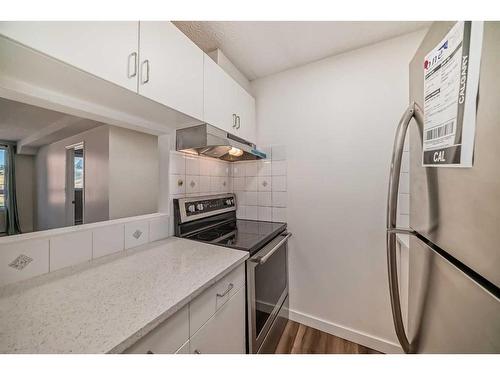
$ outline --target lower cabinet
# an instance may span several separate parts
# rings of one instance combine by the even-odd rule
[[[245,317],[246,294],[245,289],[245,265],[243,264],[227,275],[165,321],[156,328],[125,351],[126,354],[192,354],[215,353],[224,354],[235,353],[246,354]]]
[[[217,313],[208,320],[190,339],[190,354],[243,354],[246,352],[245,331],[245,288],[243,287],[233,295],[229,301],[223,305]]]
[[[183,345],[189,340],[189,314],[188,306],[185,306],[143,338],[142,338],[131,347],[127,349],[124,353],[129,354],[172,354],[181,349]]]

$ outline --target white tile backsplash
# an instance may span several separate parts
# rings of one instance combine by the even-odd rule
[[[210,176],[211,166],[210,162],[211,160],[207,158],[199,158],[200,164],[199,170],[201,176]]]
[[[275,191],[282,192],[286,192],[287,190],[286,180],[286,176],[272,176],[272,190]]]
[[[169,165],[169,173],[172,174],[181,174],[179,175],[185,174],[185,160],[184,155],[178,152],[171,152],[170,156]]]
[[[265,176],[263,177],[258,177],[258,191],[269,192],[273,191],[272,190],[272,176]]]
[[[165,216],[156,218],[149,221],[149,241],[151,242],[167,238],[169,235],[169,217]]]
[[[276,222],[287,222],[287,209],[285,208],[277,207],[273,207],[272,210],[272,220]]]
[[[185,178],[186,184],[186,192],[187,194],[198,193],[200,192],[200,176],[196,175],[186,175],[186,180]]]
[[[231,167],[232,171],[231,175],[234,177],[245,177],[245,168],[244,163],[234,162],[236,163],[232,163]]]
[[[287,191],[286,180],[287,170],[286,151],[284,147],[280,146],[266,147],[267,159],[258,161],[249,161],[235,162],[231,164],[232,176],[232,190],[236,195],[238,205],[237,218],[246,218],[262,220],[271,220],[286,221]]]
[[[258,192],[251,191],[247,191],[249,192],[246,192],[246,205],[251,206],[258,206]]]
[[[92,239],[93,235],[92,231],[88,230],[56,236],[50,239],[50,271],[54,271],[62,268],[79,264],[88,261],[92,260],[92,248],[93,244]]]
[[[245,177],[245,190],[248,191],[258,191],[258,177]]]
[[[186,175],[195,175],[199,176],[200,174],[200,162],[198,157],[191,156],[187,156],[185,157],[186,163],[186,172],[185,170]]]
[[[258,176],[258,162],[252,161],[250,162],[246,162],[244,163],[245,171],[245,176],[248,177],[253,177]]]
[[[135,222],[125,223],[125,249],[127,249],[145,244],[149,241],[149,223],[146,221],[139,221]]]
[[[109,226],[95,229],[93,232],[92,258],[96,258],[118,252],[124,250],[124,224],[117,225]]]
[[[237,206],[241,205],[242,206],[246,205],[246,194],[248,194],[244,191],[235,191],[236,199]]]
[[[236,215],[238,219],[246,219],[246,206],[242,205],[238,205],[237,208]]]
[[[244,191],[245,189],[245,177],[236,177],[234,178],[233,179],[233,187],[234,191]]]
[[[258,206],[245,206],[245,218],[249,220],[258,220]]]
[[[200,176],[199,183],[200,189],[199,187],[199,192],[203,194],[206,194],[210,193],[210,176]]]
[[[272,164],[270,160],[264,160],[257,164],[259,165],[258,170],[258,174],[260,177],[267,176],[272,176]]]
[[[49,239],[41,240],[27,240],[0,246],[0,286],[10,284],[44,274],[49,272]]]
[[[263,207],[259,206],[258,209],[258,220],[265,221],[272,221],[272,207]]]
[[[270,192],[258,192],[258,204],[259,206],[270,207],[272,206],[272,193]]]
[[[235,193],[237,202],[237,217],[252,220],[264,220],[269,221],[273,220],[286,221],[287,190],[286,181],[287,170],[286,147],[279,145],[264,147],[260,147],[267,155],[267,159],[254,161],[244,161],[231,163],[215,159],[185,155],[185,174],[171,173],[171,198],[178,197],[218,194],[229,192]],[[184,181],[184,188],[177,185],[178,180]],[[191,188],[191,181],[194,181],[198,188]],[[194,173],[197,169],[199,174]]]
[[[279,192],[273,191],[272,194],[272,206],[275,207],[286,207],[287,205],[287,193],[285,192]]]

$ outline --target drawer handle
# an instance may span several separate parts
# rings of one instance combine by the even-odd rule
[[[233,283],[230,283],[227,288],[227,290],[223,293],[222,294],[218,293],[217,294],[216,296],[219,297],[223,297],[229,293],[233,288],[234,287]]]
[[[201,352],[199,350],[195,349],[194,352],[194,354],[201,354]]]
[[[136,76],[137,74],[137,60],[138,56],[137,52],[134,52],[130,54],[128,60],[128,74],[127,72],[128,78],[132,78]],[[132,74],[130,71],[132,57],[133,59],[133,66],[134,66]]]
[[[142,64],[142,67],[146,66],[146,77],[147,78],[143,79],[144,74],[144,70],[142,68],[141,71],[141,83],[144,84],[148,83],[150,78],[150,64],[149,60],[144,60]]]

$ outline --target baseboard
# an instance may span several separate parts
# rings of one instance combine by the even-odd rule
[[[293,310],[289,310],[290,320],[303,324],[322,331],[359,344],[387,354],[402,354],[403,352],[401,347],[396,343],[362,332],[330,322],[314,316]]]

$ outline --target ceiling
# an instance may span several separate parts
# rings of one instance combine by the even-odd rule
[[[341,53],[430,26],[429,22],[334,21],[174,21],[174,24],[203,50],[207,52],[220,48],[236,67],[250,80],[262,77],[305,64],[330,56]]]
[[[96,127],[104,124],[70,115],[2,98],[0,98],[0,140],[13,141],[29,140],[28,146],[35,147],[54,142]]]

